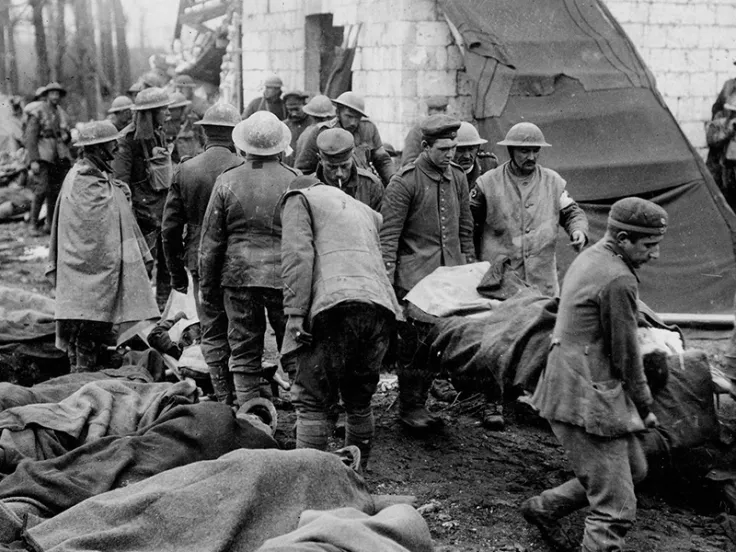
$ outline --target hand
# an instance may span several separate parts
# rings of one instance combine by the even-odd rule
[[[30,169],[32,173],[37,174],[40,172],[40,166],[39,162],[33,160],[30,164]]]
[[[575,230],[572,234],[571,245],[577,252],[581,251],[585,245],[586,241],[587,241],[585,233],[581,230]]]
[[[310,344],[312,339],[312,335],[304,330],[304,316],[290,315],[287,322],[285,331],[296,341],[300,343]]]
[[[649,412],[646,417],[645,416],[644,423],[645,427],[650,428],[654,428],[659,427],[659,424],[658,420],[656,416],[653,412]]]

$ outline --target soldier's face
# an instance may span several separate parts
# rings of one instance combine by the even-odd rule
[[[362,116],[354,110],[347,108],[338,109],[337,114],[341,127],[351,133],[355,131],[358,127]]]
[[[321,162],[323,169],[323,174],[327,184],[341,188],[348,180],[353,167],[353,161],[352,157],[346,161],[338,163],[331,162],[322,157]]]
[[[132,119],[132,111],[127,109],[126,110],[120,111],[116,113],[116,117],[120,124],[125,125],[129,124]]]
[[[522,174],[530,174],[535,170],[540,150],[540,147],[514,147],[510,149],[512,161]]]
[[[479,146],[458,146],[455,153],[454,162],[458,164],[467,172],[473,167],[479,150]]]
[[[53,105],[58,105],[60,101],[61,97],[60,91],[56,90],[52,90],[47,93],[47,98],[49,102]]]
[[[648,262],[659,258],[660,249],[659,245],[664,236],[651,236],[644,237],[632,242],[626,232],[619,232],[617,236],[617,242],[633,266],[637,268]]]
[[[449,166],[450,162],[454,159],[457,143],[455,139],[437,139],[431,146],[425,141],[423,141],[423,146],[428,155],[431,162],[436,166],[443,170]]]
[[[274,100],[278,98],[281,94],[281,87],[266,86],[264,90],[264,97],[268,100]]]
[[[162,108],[158,109],[154,112],[154,122],[156,126],[162,126],[169,116],[169,110],[167,106]]]
[[[300,101],[295,101],[288,100],[285,105],[289,119],[296,120],[302,120],[305,116],[304,111],[303,113],[304,102]]]

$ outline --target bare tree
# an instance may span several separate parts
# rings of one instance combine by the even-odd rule
[[[76,29],[76,35],[75,40],[76,48],[77,74],[81,76],[80,82],[86,108],[84,113],[87,119],[97,113],[96,81],[94,71],[95,48],[94,37],[89,0],[73,0]]]
[[[42,83],[47,83],[50,78],[50,73],[46,35],[44,24],[44,16],[43,11],[47,0],[29,0],[32,11],[32,22],[35,34],[35,47],[37,58],[38,80]]]
[[[127,21],[122,7],[121,0],[111,0],[112,4],[114,21],[113,27],[115,32],[115,75],[116,93],[123,93],[131,84],[130,57],[126,39],[126,35]]]
[[[54,55],[53,63],[51,69],[52,79],[58,82],[64,81],[63,66],[63,62],[66,51],[66,19],[65,15],[66,11],[66,0],[55,0],[54,5],[55,34]]]

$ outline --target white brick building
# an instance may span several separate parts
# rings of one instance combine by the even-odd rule
[[[286,88],[302,88],[315,93],[319,87],[320,56],[329,55],[330,44],[324,44],[325,36],[357,37],[355,56],[352,65],[352,88],[365,97],[367,111],[378,126],[384,139],[400,148],[408,128],[425,112],[421,101],[431,95],[451,96],[449,111],[462,119],[472,119],[470,89],[464,72],[462,55],[435,0],[243,0],[242,25],[242,43],[243,97],[246,102],[259,94],[263,76],[275,72],[283,78]],[[736,75],[732,62],[736,55],[736,0],[606,0],[608,7],[628,34],[656,78],[660,92],[691,142],[702,152],[705,147],[703,123],[710,118],[710,107],[725,80]],[[322,50],[315,52],[315,44],[322,44]]]

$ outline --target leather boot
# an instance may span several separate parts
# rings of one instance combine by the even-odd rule
[[[441,419],[428,411],[425,405],[430,384],[422,374],[415,371],[411,372],[405,371],[401,371],[398,376],[399,382],[399,417],[401,422],[409,428],[417,430],[426,430],[441,424]]]
[[[270,401],[272,398],[269,387],[265,379],[259,375],[241,373],[236,371],[233,375],[233,380],[235,391],[235,397],[237,404],[241,406],[251,400],[258,398],[265,398]]]
[[[501,404],[494,402],[487,402],[484,408],[482,421],[484,428],[494,431],[500,431],[504,429],[505,425],[505,421],[503,415],[503,408]]]
[[[541,510],[539,506],[540,501],[539,497],[533,497],[523,502],[520,509],[522,515],[527,522],[537,527],[544,541],[556,552],[572,552],[577,549],[570,540],[558,521]]]
[[[234,401],[234,389],[231,377],[227,363],[223,363],[213,364],[208,366],[209,370],[210,378],[217,401],[228,405],[232,405]]]

